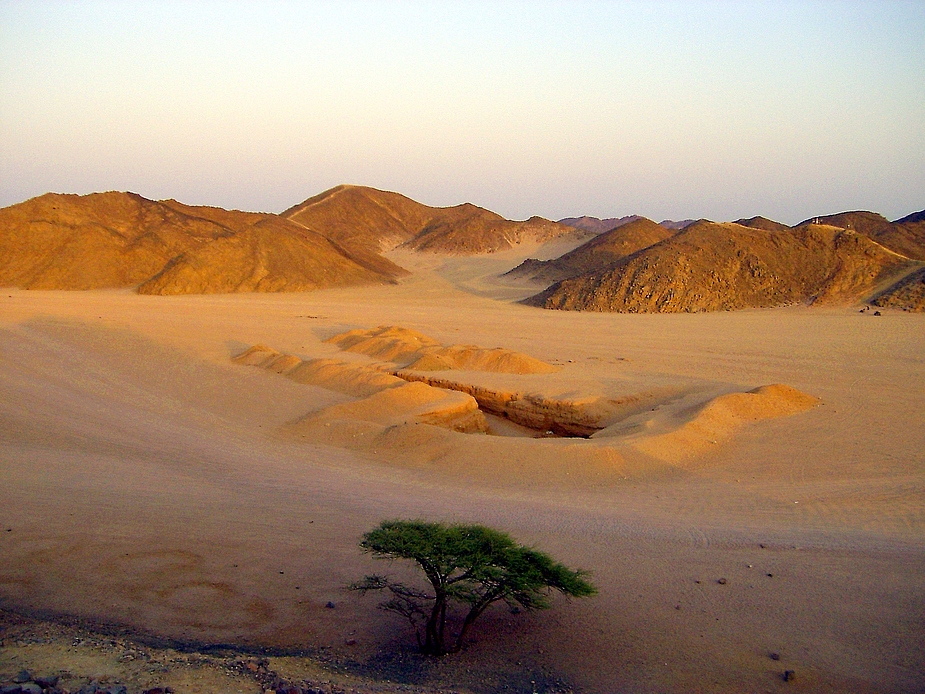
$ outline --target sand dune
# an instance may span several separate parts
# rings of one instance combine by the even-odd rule
[[[384,390],[352,403],[336,405],[310,415],[293,425],[295,432],[318,431],[321,426],[328,428],[342,423],[351,436],[356,436],[357,427],[372,423],[383,427],[377,433],[391,427],[420,423],[443,427],[467,433],[484,432],[487,426],[475,400],[462,393],[432,387],[422,383],[406,383],[397,387]],[[327,431],[323,443],[330,443]]]
[[[383,361],[392,362],[413,370],[424,371],[458,369],[520,374],[547,373],[558,371],[556,367],[524,354],[502,348],[487,349],[471,345],[454,345],[444,346],[425,335],[405,328],[392,326],[381,326],[370,330],[357,329],[328,339],[330,343],[338,345],[341,349],[366,355]]]
[[[324,360],[324,367],[331,376],[319,377],[322,368],[258,344],[233,359],[240,364],[257,366],[308,383],[355,395],[360,399],[312,413],[286,428],[312,441],[359,450],[375,449],[381,452],[396,445],[404,451],[403,458],[428,463],[458,461],[472,455],[471,441],[437,432],[407,431],[408,425],[434,425],[467,434],[493,433],[482,411],[513,422],[542,439],[552,436],[595,438],[594,444],[574,442],[569,451],[580,460],[598,461],[602,455],[614,464],[609,474],[624,477],[628,471],[627,459],[635,450],[657,460],[675,464],[701,454],[711,446],[725,442],[746,423],[796,414],[818,405],[820,400],[781,383],[711,397],[702,384],[680,384],[657,394],[650,390],[606,397],[574,389],[567,398],[545,395],[543,377],[534,377],[527,386],[530,390],[518,392],[417,373],[415,356],[418,349],[436,349],[437,342],[415,331],[393,326],[368,330],[353,330],[326,340],[345,349],[394,362],[412,360],[411,368],[384,374],[371,365],[343,365]],[[504,453],[518,469],[555,454],[556,449],[539,443]],[[408,446],[407,437],[430,445]],[[436,458],[430,449],[436,444],[440,452]],[[372,388],[374,374],[382,377]],[[405,427],[403,435],[390,430]],[[492,471],[503,473],[504,465]]]
[[[264,345],[254,345],[233,359],[236,363],[261,367],[286,376],[297,383],[317,386],[355,397],[366,397],[385,389],[402,385],[404,380],[365,365],[322,358],[305,360],[290,354],[282,354]]]
[[[730,393],[715,398],[703,405],[676,418],[677,428],[671,431],[654,435],[636,434],[631,442],[635,448],[653,457],[667,462],[676,463],[701,455],[712,446],[725,442],[742,426],[751,422],[788,416],[808,410],[820,404],[819,399],[782,384],[775,384],[760,387],[744,393]]]

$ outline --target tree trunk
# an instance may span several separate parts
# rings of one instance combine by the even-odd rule
[[[429,655],[441,655],[444,653],[443,642],[443,635],[446,611],[446,605],[447,599],[445,594],[438,594],[436,598],[429,618],[425,627],[425,640],[422,652]]]
[[[490,602],[475,606],[469,611],[464,621],[452,651],[454,653],[458,652],[461,648],[463,640],[471,625],[490,603]]]

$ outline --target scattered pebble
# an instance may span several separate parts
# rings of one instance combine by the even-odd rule
[[[788,682],[795,680],[796,676],[794,670],[786,670],[783,675],[783,681]]]
[[[726,585],[728,581],[727,580],[726,578],[721,578],[717,580],[717,583],[721,585]]]
[[[775,661],[779,661],[781,658],[780,654],[776,652],[773,652],[769,654],[770,658]]]

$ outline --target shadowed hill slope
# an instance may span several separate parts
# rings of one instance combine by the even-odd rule
[[[283,212],[282,216],[326,236],[345,248],[364,257],[401,246],[412,250],[463,255],[489,253],[513,247],[526,240],[542,242],[560,237],[574,238],[581,232],[571,227],[537,217],[521,222],[507,220],[492,212],[468,203],[446,208],[429,207],[399,194],[365,187],[341,185],[324,192]]]
[[[766,231],[729,223],[697,222],[670,239],[624,259],[606,272],[591,272],[558,283],[523,303],[554,309],[629,312],[682,312],[724,310],[753,307],[768,307],[803,302],[852,303],[867,293],[880,281],[909,267],[911,261],[887,250],[863,235],[829,226],[812,224],[785,231]]]
[[[925,222],[925,210],[923,210],[918,212],[912,213],[902,218],[895,221],[894,223],[900,224],[905,223],[910,223]]]
[[[0,284],[31,289],[95,289],[141,286],[141,292],[162,294],[252,291],[293,291],[341,285],[392,281],[394,276],[363,265],[327,239],[274,215],[192,207],[173,201],[155,202],[132,193],[109,192],[83,196],[49,194],[0,210]]]
[[[556,259],[545,261],[530,259],[505,274],[514,277],[528,277],[536,281],[550,284],[567,278],[608,269],[624,258],[673,236],[676,232],[645,218],[639,218],[593,238],[584,244]]]
[[[909,311],[918,312],[925,312],[925,268],[921,268],[905,277],[901,280],[871,301],[873,305],[881,307],[897,308]]]

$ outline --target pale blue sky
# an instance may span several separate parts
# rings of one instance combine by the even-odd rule
[[[642,214],[655,219],[703,217],[721,220],[760,214],[791,224],[815,214],[868,208],[894,218],[925,208],[925,2],[56,2],[0,0],[0,206],[47,192],[134,191],[151,198],[276,212],[344,181],[398,191],[432,206],[472,202],[511,218]]]

